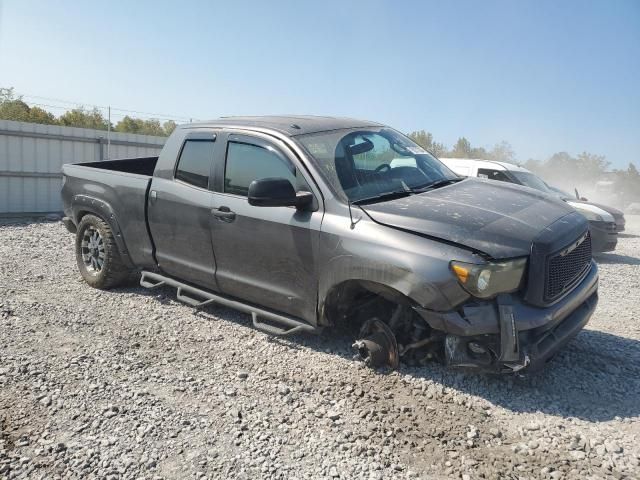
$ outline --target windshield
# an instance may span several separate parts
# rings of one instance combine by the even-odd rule
[[[296,136],[296,138],[314,159],[321,172],[337,194],[345,200],[355,202],[399,192],[415,192],[460,178],[429,153],[405,136],[390,128],[381,127],[363,129],[347,129]]]
[[[521,184],[534,189],[547,193],[557,195],[556,192],[552,191],[541,178],[532,173],[528,172],[514,171],[509,171]]]

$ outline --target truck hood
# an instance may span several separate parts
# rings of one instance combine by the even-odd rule
[[[556,197],[528,188],[498,181],[470,178],[451,185],[394,200],[360,206],[377,223],[452,242],[486,254],[497,259],[529,255],[533,241],[556,221],[573,212],[572,208]]]

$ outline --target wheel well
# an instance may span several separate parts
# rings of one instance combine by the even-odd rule
[[[117,221],[113,214],[109,214],[99,209],[87,209],[86,207],[75,212],[76,222],[76,228],[85,216],[92,215],[104,221],[110,228],[114,236],[115,242],[122,258],[123,263],[130,269],[136,268],[129,257],[126,245]]]
[[[90,214],[93,215],[100,217],[98,218],[103,218],[99,215],[95,214],[95,213],[88,210],[83,210],[76,213],[76,225],[78,225],[81,221],[83,217]]]
[[[335,325],[348,320],[354,320],[358,322],[367,315],[366,310],[385,308],[390,308],[398,304],[411,306],[415,304],[409,297],[387,285],[365,280],[348,280],[332,287],[326,296],[322,305],[322,310],[321,322],[326,325]]]

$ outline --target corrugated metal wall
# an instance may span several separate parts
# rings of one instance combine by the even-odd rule
[[[0,120],[0,214],[12,213],[59,212],[62,208],[60,199],[61,177],[61,168],[64,163],[74,163],[107,159],[107,131]],[[165,141],[165,137],[119,133],[112,132],[109,153],[109,159],[151,156],[158,155]]]

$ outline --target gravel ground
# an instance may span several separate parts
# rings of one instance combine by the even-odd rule
[[[628,234],[621,238],[617,252],[598,256],[601,274],[600,305],[589,325],[540,375],[497,377],[448,370],[436,364],[420,368],[403,367],[397,372],[373,372],[352,359],[349,339],[337,332],[278,339],[252,329],[247,315],[214,306],[199,312],[177,302],[173,290],[148,291],[135,286],[106,292],[91,289],[79,278],[73,254],[73,239],[58,222],[0,223],[0,478],[344,478],[457,478],[461,479],[492,478],[640,478],[640,217],[629,217]]]

